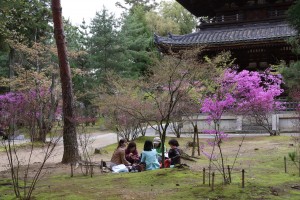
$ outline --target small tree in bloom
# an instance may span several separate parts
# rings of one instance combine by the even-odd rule
[[[32,141],[37,141],[46,142],[46,134],[51,130],[56,114],[58,114],[59,110],[56,103],[55,108],[53,108],[50,100],[51,96],[50,92],[45,88],[40,88],[39,91],[34,90],[19,92],[10,92],[0,96],[0,123],[4,126],[8,128],[9,134],[12,138],[17,129],[21,126],[25,127],[29,130],[29,134]]]
[[[14,93],[10,92],[12,93],[7,93],[3,95],[0,95],[0,122],[3,127],[8,130],[8,135],[10,135],[14,134],[15,125],[22,122],[22,117],[21,117],[24,113],[25,109],[24,104],[24,95],[21,93]]]
[[[228,112],[232,109],[235,102],[235,100],[232,95],[227,93],[223,94],[219,91],[218,92],[218,93],[211,96],[203,100],[201,111],[208,114],[207,120],[210,125],[213,121],[213,125],[214,129],[212,130],[207,130],[203,133],[207,133],[215,137],[214,138],[213,140],[208,140],[208,145],[212,146],[212,150],[210,154],[204,151],[204,147],[202,147],[202,151],[204,155],[206,155],[209,159],[209,175],[210,173],[212,164],[214,164],[213,161],[218,157],[214,154],[218,154],[215,151],[216,147],[218,148],[221,161],[222,162],[218,162],[219,165],[215,165],[220,172],[223,176],[223,179],[225,183],[229,183],[228,175],[226,174],[225,167],[225,162],[224,157],[221,146],[222,142],[227,138],[227,134],[223,133],[225,132],[220,131],[220,126],[221,118],[224,113],[224,112]]]
[[[222,116],[225,112],[229,112],[243,115],[255,119],[258,124],[264,127],[273,134],[264,123],[268,123],[268,117],[274,110],[280,108],[280,104],[275,101],[275,98],[279,96],[282,92],[280,88],[281,80],[281,76],[277,75],[271,75],[265,71],[265,73],[251,72],[244,70],[239,73],[232,70],[226,70],[224,74],[216,81],[218,84],[214,93],[203,99],[201,111],[204,113],[208,114],[207,120],[209,124],[213,123],[213,130],[207,130],[206,132],[214,136],[214,140],[209,140],[208,144],[212,146],[212,152],[208,153],[204,152],[208,157],[210,161],[210,168],[214,159],[220,158],[221,162],[217,162],[219,165],[215,165],[222,175],[225,183],[228,183],[228,176],[225,171],[225,167],[226,165],[221,145],[224,140],[227,139],[227,134],[219,130]],[[217,147],[219,153],[214,152]],[[234,163],[231,168],[232,170]]]
[[[271,75],[268,70],[263,73],[255,72],[250,72],[245,70],[239,73],[226,71],[224,79],[225,79],[225,87],[227,84],[229,88],[235,87],[233,93],[236,103],[234,107],[235,112],[242,115],[247,117],[252,121],[254,121],[257,125],[261,126],[272,135],[276,135],[278,133],[271,131],[271,125],[270,116],[274,111],[282,109],[283,105],[276,101],[276,97],[278,97],[283,91],[280,87],[282,80],[281,75]],[[231,86],[234,84],[236,86]]]
[[[26,107],[27,111],[31,113],[31,117],[28,113],[23,112],[17,115],[20,120],[24,121],[28,120],[33,122],[36,124],[20,123],[18,124],[25,124],[23,125],[35,127],[34,130],[27,129],[31,131],[32,140],[38,141],[45,142],[46,138],[46,134],[50,132],[52,128],[52,124],[55,119],[55,115],[57,111],[58,105],[58,94],[59,90],[57,84],[56,74],[56,70],[52,66],[46,67],[42,71],[37,71],[34,69],[25,69],[20,65],[15,65],[14,71],[19,75],[13,77],[9,79],[1,79],[1,83],[3,83],[3,86],[11,88],[11,93],[7,93],[3,95],[3,98],[6,98],[4,108],[3,106],[2,112],[6,112],[10,110],[5,107],[8,106],[12,106],[16,108]],[[23,98],[16,99],[16,95]],[[30,105],[30,109],[28,108]]]
[[[26,92],[10,92],[0,96],[0,123],[6,130],[7,140],[1,141],[7,155],[8,167],[10,171],[12,183],[16,197],[23,199],[29,199],[34,189],[42,174],[45,164],[50,157],[60,139],[57,135],[48,135],[48,143],[44,144],[39,150],[34,151],[35,146],[33,141],[35,137],[39,137],[40,130],[41,126],[39,126],[41,117],[45,118],[41,121],[44,122],[51,123],[45,112],[51,110],[49,107],[50,102],[46,100],[47,92],[46,90],[42,90],[38,93],[34,90]],[[15,144],[15,134],[19,127],[25,127],[28,129],[31,142],[28,142],[29,148],[28,154],[21,156],[18,145]],[[31,166],[33,157],[36,156],[36,152],[41,159],[39,163],[38,168],[33,170]],[[37,99],[47,101],[43,103]]]

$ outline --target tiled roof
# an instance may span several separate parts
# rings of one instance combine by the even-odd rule
[[[163,37],[155,35],[155,43],[160,46],[160,45],[175,46],[183,46],[206,45],[211,45],[243,43],[266,42],[279,39],[285,39],[297,35],[297,32],[286,23],[284,21],[279,23],[264,23],[248,25],[230,27],[216,28],[204,29],[194,33],[179,36],[175,35],[169,34],[169,37]]]

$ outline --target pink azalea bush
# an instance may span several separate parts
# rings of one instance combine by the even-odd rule
[[[272,113],[274,110],[281,109],[282,105],[275,99],[284,91],[279,87],[282,83],[282,79],[280,75],[272,75],[267,71],[263,73],[255,72],[244,70],[240,72],[228,69],[224,73],[217,81],[218,88],[217,86],[215,93],[207,96],[202,102],[201,112],[207,114],[207,121],[210,125],[213,121],[214,129],[212,130],[206,130],[203,132],[214,136],[213,139],[208,140],[207,142],[213,149],[211,153],[206,153],[204,147],[201,148],[202,153],[209,158],[211,163],[213,159],[220,157],[221,161],[220,170],[224,178],[225,183],[227,181],[224,159],[222,152],[221,143],[228,138],[228,135],[221,131],[220,130],[220,124],[222,115],[226,112],[229,112],[246,116],[251,116],[256,118],[265,119],[267,115]],[[219,155],[214,155],[214,151],[215,147],[219,149]]]
[[[8,127],[11,123],[12,122],[21,122],[21,118],[17,117],[24,114],[25,110],[25,105],[22,103],[25,102],[25,98],[23,94],[21,93],[16,93],[10,92],[0,96],[0,122],[3,127]]]
[[[245,70],[238,72],[231,70],[226,70],[223,76],[218,80],[219,86],[215,94],[210,95],[201,102],[202,103],[201,112],[208,114],[208,121],[211,122],[211,121],[218,122],[221,118],[224,112],[232,112],[237,114],[248,115],[255,113],[270,113],[277,109],[281,109],[282,105],[275,99],[284,91],[279,87],[282,83],[282,79],[280,75],[273,75],[266,73],[252,72]]]
[[[49,119],[51,107],[51,101],[49,100],[51,97],[50,93],[46,88],[42,88],[38,91],[34,90],[19,92],[11,92],[0,95],[0,122],[4,129],[8,129],[9,127],[10,134],[14,134],[14,132],[18,126],[23,126],[28,127],[29,130],[36,130],[31,128],[36,126],[42,129],[43,124]],[[59,115],[61,110],[56,105],[53,118],[55,119],[55,116]]]

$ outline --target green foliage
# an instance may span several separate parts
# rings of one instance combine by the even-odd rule
[[[97,12],[90,25],[86,25],[84,21],[79,29],[77,29],[74,35],[78,42],[80,49],[80,51],[75,52],[74,58],[71,66],[78,69],[78,73],[73,76],[74,88],[77,99],[87,105],[91,104],[97,92],[96,89],[99,85],[99,84],[104,82],[104,78],[109,71],[123,72],[124,70],[123,65],[121,65],[122,55],[122,47],[118,35],[119,23],[112,13],[109,13],[107,9],[103,8],[101,11]],[[90,35],[87,31],[90,30]]]
[[[0,77],[7,77],[9,72],[8,73],[8,68],[5,66],[7,66],[8,58],[8,53],[4,51],[0,51]],[[0,92],[1,94],[1,90]]]
[[[287,90],[289,94],[290,97],[295,100],[299,100],[299,96],[300,84],[299,86],[300,78],[300,61],[296,60],[298,61],[292,62],[288,65],[285,63],[281,63],[279,66],[275,66],[279,69],[278,70],[282,75],[285,83],[288,88]],[[300,55],[300,50],[299,39],[297,38],[292,38],[287,41],[292,47],[292,50],[295,55]]]
[[[205,63],[206,64],[202,67],[203,71],[203,77],[201,81],[206,89],[202,91],[204,97],[207,94],[215,93],[217,88],[221,85],[215,81],[213,81],[216,77],[220,77],[224,72],[225,69],[227,69],[233,65],[234,60],[231,56],[231,52],[221,52],[221,53],[212,58],[206,56],[204,57]]]
[[[157,34],[162,36],[166,36],[169,33],[180,35],[181,34],[187,34],[192,32],[195,28],[197,24],[196,23],[196,18],[192,15],[183,7],[178,3],[175,1],[162,1],[158,10],[159,11],[152,10],[145,13],[146,22],[149,29],[153,32]]]
[[[84,40],[80,31],[78,27],[73,25],[72,24],[69,19],[65,20],[64,18],[64,32],[66,36],[67,46],[69,51],[75,50],[79,51],[84,49],[85,47]]]
[[[287,42],[290,46],[291,44],[292,50],[292,52],[296,55],[300,55],[300,43],[299,43],[300,41],[298,37],[292,37],[288,39],[287,38]]]
[[[299,97],[299,93],[300,85],[299,87],[300,77],[300,61],[297,60],[296,62],[292,63],[287,67],[282,67],[280,70],[284,78],[285,83],[286,83],[289,88],[289,95],[293,98],[297,100]],[[291,25],[298,31],[298,36],[300,32],[300,0],[297,0],[295,4],[289,8],[288,12],[288,20]],[[292,50],[296,55],[300,55],[300,50],[299,39],[297,36],[296,38],[292,38],[287,42],[292,46]]]
[[[171,19],[169,18],[165,18],[157,13],[157,12],[150,11],[145,14],[145,18],[146,20],[147,26],[151,32],[155,33],[162,36],[166,36],[168,33],[179,34],[180,34],[180,29],[179,24],[178,24]]]
[[[11,39],[19,41],[24,41],[30,43],[33,41],[38,41],[47,36],[49,36],[50,31],[52,31],[49,22],[51,18],[50,4],[50,0],[12,0],[1,0],[1,8],[0,20],[3,27],[0,30],[0,36],[2,37]]]
[[[73,74],[72,79],[74,85],[73,89],[78,101],[82,102],[86,105],[89,105],[91,100],[93,96],[92,92],[94,87],[97,82],[97,77],[92,77],[89,72],[92,70],[90,66],[91,58],[89,54],[88,55],[90,37],[88,31],[88,27],[84,20],[79,27],[72,25],[70,21],[66,19],[64,28],[67,42],[68,50],[69,54],[70,66],[73,70]]]
[[[291,160],[291,161],[295,162],[296,160],[296,152],[295,151],[293,152],[289,152],[288,155]]]
[[[197,24],[196,18],[188,11],[181,5],[178,2],[174,1],[164,1],[161,3],[160,12],[161,14],[162,12],[162,18],[166,20],[170,20],[172,21],[179,26],[180,32],[179,30],[179,34],[187,34],[192,32],[195,28]]]
[[[129,6],[130,7],[129,10],[131,11],[135,9],[137,7],[143,6],[141,7],[143,7],[145,11],[149,11],[155,9],[157,7],[158,3],[157,4],[156,0],[124,0],[125,4]],[[123,3],[117,2],[116,4],[117,6],[122,8],[127,9],[127,7],[123,5],[121,4]]]
[[[0,53],[0,77],[11,77],[15,75],[13,68],[17,64],[22,66],[25,68],[30,68],[33,66],[39,69],[38,65],[42,65],[37,59],[33,61],[31,55],[36,50],[26,49],[27,47],[36,48],[36,44],[41,42],[49,44],[52,31],[50,23],[51,19],[50,0],[1,0],[0,3]],[[39,53],[38,57],[45,57],[42,49],[38,49]],[[22,49],[18,48],[22,45]]]
[[[99,12],[96,15],[89,26],[84,23],[79,27],[72,25],[69,20],[64,20],[64,27],[68,49],[70,65],[72,68],[74,88],[77,99],[86,105],[90,104],[97,93],[96,89],[99,83],[106,81],[103,78],[107,71],[112,70],[124,77],[133,78],[135,79],[147,74],[148,70],[158,56],[157,50],[153,43],[153,31],[165,36],[169,32],[180,34],[192,31],[194,25],[189,23],[194,21],[178,3],[166,3],[160,8],[159,13],[155,10],[159,4],[154,0],[124,0],[128,10],[124,14],[121,22],[104,8]],[[0,0],[0,77],[12,78],[18,74],[14,71],[14,66],[17,64],[24,68],[41,70],[50,65],[56,66],[57,59],[50,50],[52,43],[53,45],[50,0]],[[37,49],[36,43],[40,43]],[[160,11],[165,13],[159,14]]]
[[[300,61],[293,63],[288,66],[290,67],[284,67],[281,72],[284,78],[285,83],[288,87],[293,88],[299,88],[300,78]]]
[[[119,26],[118,22],[115,18],[113,14],[109,13],[107,9],[103,8],[100,12],[97,12],[95,17],[92,21],[90,27],[90,31],[91,35],[89,43],[89,52],[91,56],[90,62],[91,60],[90,66],[92,70],[95,74],[98,80],[109,70],[114,70],[118,71],[121,66],[119,62],[120,58],[120,52],[119,39],[117,34],[117,30]]]
[[[153,44],[153,36],[147,27],[144,11],[145,13],[143,6],[137,7],[124,18],[122,29],[120,33],[121,42],[124,49],[123,54],[124,52],[124,58],[122,63],[126,70],[124,71],[123,75],[127,77],[132,77],[136,78],[143,74],[145,74],[149,67],[152,63],[152,59],[155,55],[156,50]]]
[[[288,18],[289,22],[298,32],[299,35],[300,31],[300,0],[297,0],[295,4],[293,6],[292,5],[288,11]]]

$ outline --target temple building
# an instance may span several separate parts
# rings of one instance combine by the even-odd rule
[[[200,60],[204,55],[213,56],[223,51],[230,51],[233,58],[236,58],[235,63],[242,69],[255,70],[262,71],[274,64],[278,64],[282,60],[289,64],[297,59],[292,52],[291,47],[287,42],[288,39],[298,34],[288,23],[286,19],[286,12],[291,5],[296,1],[293,0],[176,0],[201,21],[197,27],[197,31],[186,35],[175,35],[169,34],[168,38],[155,35],[155,42],[159,50],[165,54],[195,47],[203,46],[203,50],[199,54]],[[299,131],[295,125],[295,119],[298,119],[293,106],[289,107],[286,103],[286,111],[275,112],[268,116],[269,128],[276,133],[281,132],[295,132]],[[220,129],[226,132],[238,132],[261,133],[265,131],[256,124],[248,120],[242,116],[226,113],[221,117]],[[192,117],[196,122],[200,131],[212,128],[206,123],[207,116],[200,114],[196,114]],[[184,121],[182,132],[193,132],[193,127],[189,121]]]
[[[298,33],[286,22],[286,11],[294,2],[294,0],[202,0],[176,0],[195,16],[200,19],[200,23],[197,28],[196,32],[185,35],[175,35],[169,34],[168,38],[155,35],[155,42],[159,50],[163,53],[168,53],[171,49],[173,53],[183,49],[199,46],[204,46],[204,50],[200,53],[203,55],[213,56],[223,51],[230,51],[233,58],[236,58],[235,63],[243,69],[248,69],[263,70],[273,64],[277,64],[283,59],[287,64],[296,60],[296,56],[291,52],[291,46],[287,43],[287,39],[296,35]]]

